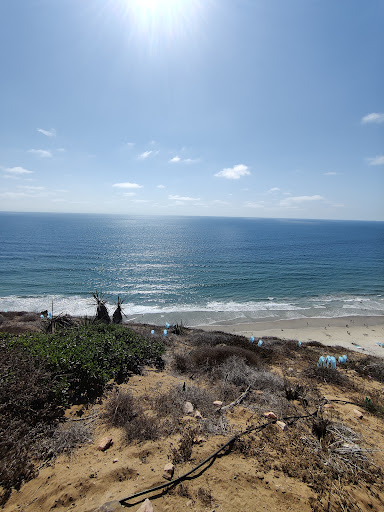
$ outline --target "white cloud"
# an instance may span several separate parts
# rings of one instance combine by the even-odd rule
[[[297,196],[289,197],[281,201],[280,204],[282,206],[290,206],[293,204],[297,204],[310,202],[317,201],[323,201],[324,199],[325,198],[320,195],[314,195],[310,196]]]
[[[182,163],[189,164],[199,162],[199,159],[193,159],[189,158],[183,159],[177,155],[169,160],[169,163]]]
[[[59,152],[65,152],[65,148],[57,148],[56,151]]]
[[[242,176],[249,175],[251,174],[247,166],[242,164],[238,164],[231,168],[225,168],[221,171],[215,174],[216,177],[222,177],[228,179],[238,179]]]
[[[136,193],[134,192],[127,192],[123,194],[125,197],[132,197],[136,195]]]
[[[326,176],[332,176],[337,175],[340,173],[334,172],[330,171],[332,172],[328,172],[322,173]]]
[[[186,196],[172,195],[168,195],[169,199],[177,201],[198,201],[201,199],[199,198],[195,198]]]
[[[51,137],[55,137],[56,135],[56,130],[53,128],[49,129],[51,130],[46,130],[39,128],[38,127],[37,131],[45,135],[46,136]]]
[[[131,148],[135,146],[135,143],[133,142],[126,142],[125,145],[126,147]]]
[[[151,151],[146,151],[140,154],[139,154],[137,158],[140,160],[142,160],[147,159],[150,155],[154,153],[154,152],[150,150]]]
[[[379,124],[384,122],[384,113],[370,113],[362,118],[361,123],[362,121],[362,124],[374,123]]]
[[[29,149],[28,152],[36,155],[42,158],[50,158],[52,157],[52,153],[50,151],[39,149]]]
[[[372,158],[367,158],[369,165],[377,166],[378,165],[384,165],[384,155],[380,155]]]
[[[160,189],[164,189],[167,188],[163,185],[161,183],[159,186],[158,184],[156,188]]]
[[[30,174],[34,172],[20,167],[13,167],[11,168],[3,168],[3,169],[5,172],[17,175]]]
[[[111,185],[114,187],[124,189],[139,189],[144,187],[140,185],[139,184],[127,182],[122,182],[124,183],[118,183]]]
[[[279,192],[281,189],[277,187],[274,187],[270,189],[266,192],[269,194],[276,192]]]
[[[132,202],[140,204],[149,203],[150,201],[148,200],[140,199],[136,199],[132,201]]]

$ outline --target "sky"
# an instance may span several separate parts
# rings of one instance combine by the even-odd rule
[[[378,0],[0,0],[0,211],[97,213],[373,220],[384,220],[384,1]]]

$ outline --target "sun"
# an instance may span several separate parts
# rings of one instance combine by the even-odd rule
[[[129,18],[132,28],[136,31],[148,37],[170,36],[173,38],[178,35],[182,35],[190,30],[192,25],[196,23],[200,17],[203,9],[203,0],[111,0],[118,5],[125,15]]]

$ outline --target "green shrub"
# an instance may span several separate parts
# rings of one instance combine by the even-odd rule
[[[163,344],[159,340],[147,339],[122,326],[97,323],[88,325],[83,325],[57,330],[54,334],[42,333],[31,333],[18,336],[7,336],[7,343],[24,349],[34,357],[43,362],[49,370],[58,376],[56,387],[56,392],[60,394],[63,403],[72,403],[89,400],[101,395],[105,385],[110,379],[115,379],[118,383],[124,381],[130,373],[139,373],[143,366],[158,363],[164,350]]]

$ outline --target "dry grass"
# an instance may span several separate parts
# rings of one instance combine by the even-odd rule
[[[147,414],[142,407],[139,400],[135,398],[129,390],[123,390],[119,389],[113,391],[107,398],[102,415],[103,421],[108,425],[124,429],[124,438],[128,445],[135,441],[155,440],[160,436],[159,423],[156,416],[152,416]]]

